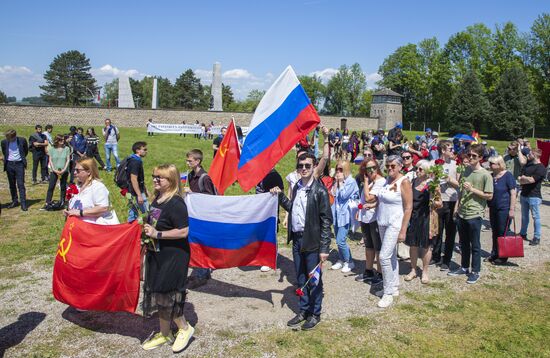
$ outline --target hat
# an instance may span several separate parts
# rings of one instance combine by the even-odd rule
[[[438,136],[438,132],[434,131],[433,133],[432,131],[432,136],[435,136],[433,137]]]
[[[481,144],[483,145],[487,145],[487,142],[486,141],[482,141]]]
[[[404,128],[403,127],[402,123],[398,123],[400,122],[396,123],[395,127],[400,129]]]
[[[431,128],[427,128],[426,127],[425,132],[432,132]]]
[[[530,150],[528,147],[524,147],[521,151],[524,156],[525,156],[529,155],[531,151]]]

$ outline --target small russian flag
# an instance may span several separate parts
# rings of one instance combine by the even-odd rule
[[[186,172],[182,173],[180,173],[180,181],[182,185],[185,185],[187,182],[188,173]]]
[[[309,281],[312,286],[316,286],[319,282],[321,273],[321,267],[319,263],[309,274]]]

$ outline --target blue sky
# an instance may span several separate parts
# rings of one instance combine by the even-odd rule
[[[491,28],[510,20],[525,33],[539,14],[550,11],[550,2],[546,0],[512,1],[505,0],[417,1],[286,0],[272,1],[115,1],[36,1],[3,1],[0,10],[0,89],[10,96],[18,97],[39,95],[44,73],[55,56],[62,52],[75,49],[85,53],[91,59],[92,71],[101,86],[123,72],[137,79],[147,75],[159,75],[174,80],[186,69],[193,68],[205,84],[210,82],[212,65],[216,60],[222,63],[223,82],[232,86],[237,97],[242,99],[252,89],[265,89],[289,63],[298,74],[320,74],[326,81],[341,64],[359,63],[367,76],[369,87],[375,87],[380,63],[399,46],[435,36],[443,45],[450,36],[472,24],[482,22]]]

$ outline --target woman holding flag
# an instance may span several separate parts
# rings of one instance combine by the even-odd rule
[[[151,240],[152,249],[148,249],[146,260],[146,270],[144,283],[143,312],[144,316],[149,317],[155,312],[159,313],[160,331],[142,344],[143,350],[149,350],[157,348],[165,344],[172,344],[172,350],[177,353],[185,349],[194,332],[194,328],[186,321],[183,311],[186,294],[185,288],[190,258],[190,249],[188,239],[188,214],[186,205],[182,197],[180,174],[174,164],[166,164],[155,167],[153,171],[154,199],[150,207],[148,223],[144,225],[144,232]],[[174,339],[170,326],[172,321],[177,325],[178,331]]]

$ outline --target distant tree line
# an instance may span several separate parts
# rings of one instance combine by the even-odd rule
[[[508,138],[523,135],[535,124],[550,125],[550,14],[545,13],[539,16],[532,25],[529,33],[520,33],[514,24],[510,22],[496,26],[493,31],[482,24],[475,24],[451,36],[445,45],[441,46],[436,38],[425,39],[416,44],[408,44],[400,47],[385,59],[379,70],[382,79],[377,83],[403,94],[404,120],[419,123],[440,123],[452,132],[484,131],[498,138]]]

